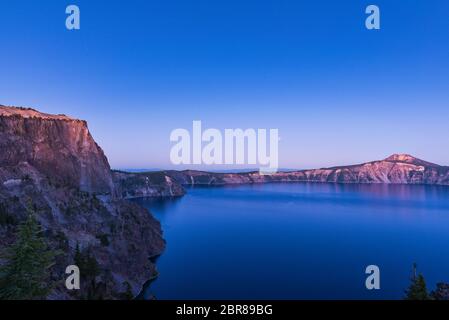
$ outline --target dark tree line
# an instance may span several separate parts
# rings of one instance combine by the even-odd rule
[[[449,284],[445,283],[438,283],[435,290],[430,293],[428,291],[425,279],[421,273],[417,275],[417,267],[415,263],[413,266],[413,274],[411,278],[411,282],[409,287],[405,292],[405,300],[449,300]]]

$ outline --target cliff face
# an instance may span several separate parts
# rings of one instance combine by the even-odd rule
[[[40,113],[31,109],[8,108],[0,106],[0,159],[1,167],[13,167],[20,163],[26,163],[54,182],[65,186],[78,187],[83,191],[90,192],[111,194],[114,188],[108,162],[101,148],[95,143],[90,134],[85,121],[77,120],[61,115],[56,116]]]
[[[155,268],[149,258],[160,254],[164,247],[160,225],[146,210],[132,203],[121,199],[115,190],[109,164],[102,150],[93,140],[85,122],[60,115],[56,116],[43,114],[33,110],[0,106],[0,210],[0,249],[13,241],[15,227],[27,214],[27,207],[31,206],[43,228],[50,246],[63,252],[57,259],[57,263],[52,274],[52,280],[61,282],[49,297],[63,299],[86,297],[88,294],[98,297],[115,299],[123,297],[123,293],[130,288],[133,294],[137,295],[146,281],[155,275]],[[66,266],[74,264],[75,249],[77,244],[82,252],[93,257],[99,265],[99,271],[94,280],[94,284],[83,282],[83,268],[81,268],[81,291],[69,292],[63,287]]]

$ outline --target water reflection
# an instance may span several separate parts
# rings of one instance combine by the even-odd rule
[[[375,185],[308,183],[271,184],[189,188],[185,197],[176,199],[140,199],[136,201],[149,209],[162,223],[167,249],[156,263],[161,276],[146,291],[161,299],[400,299],[408,282],[411,263],[417,262],[432,288],[438,281],[449,281],[449,188],[436,186],[402,185]],[[363,286],[365,279],[364,268],[370,264],[380,265],[382,277],[382,291],[368,291]]]

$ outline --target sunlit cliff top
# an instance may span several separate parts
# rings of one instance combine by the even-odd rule
[[[42,119],[63,120],[77,120],[62,114],[56,115],[48,114],[37,111],[31,108],[15,107],[6,106],[0,105],[0,116],[20,116],[24,118],[38,118]]]

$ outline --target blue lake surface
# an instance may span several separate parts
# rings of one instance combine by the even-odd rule
[[[189,188],[184,198],[166,200],[137,199],[138,203],[148,208],[161,222],[167,244],[166,250],[156,263],[161,276],[146,289],[146,295],[153,294],[158,299],[401,299],[409,282],[413,262],[418,263],[418,271],[423,273],[431,290],[438,281],[449,282],[449,188],[436,186],[392,185],[357,185],[298,183]],[[379,266],[381,289],[368,291],[365,287],[365,268],[372,264]]]

